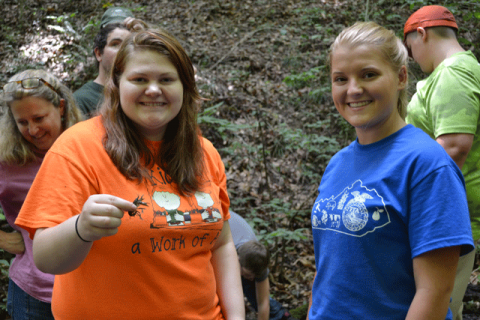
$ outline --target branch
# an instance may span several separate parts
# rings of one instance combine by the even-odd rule
[[[365,17],[365,21],[368,21],[368,17],[369,5],[369,0],[366,0],[366,4]]]
[[[224,55],[221,59],[217,61],[214,65],[207,69],[208,72],[211,71],[227,57],[233,52],[235,51],[238,46],[252,36],[257,32],[265,30],[267,28],[260,28],[246,34],[243,38],[232,47],[228,53]]]

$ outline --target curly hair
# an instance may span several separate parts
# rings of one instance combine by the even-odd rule
[[[408,53],[400,38],[397,37],[394,32],[383,27],[373,22],[358,22],[353,25],[343,30],[336,38],[330,48],[328,59],[328,65],[331,67],[332,56],[338,46],[347,44],[353,46],[358,46],[363,44],[367,44],[377,48],[381,51],[385,59],[391,66],[394,71],[399,72],[403,65],[408,69]],[[407,86],[399,92],[397,108],[401,117],[405,119],[408,102],[408,95]]]
[[[2,99],[2,107],[5,111],[0,117],[0,160],[8,164],[16,164],[21,166],[29,163],[35,160],[36,156],[32,149],[31,143],[26,140],[21,133],[18,128],[10,108],[12,102],[31,96],[42,98],[52,103],[55,108],[59,108],[63,98],[65,111],[62,122],[62,132],[83,119],[82,113],[76,106],[71,90],[61,83],[60,80],[47,71],[30,69],[19,73],[10,78],[8,82],[22,80],[32,78],[39,78],[44,80],[54,88],[54,90],[48,86],[43,84],[36,88],[30,89],[25,89],[21,86],[17,86],[15,90],[11,92],[4,92]]]
[[[116,56],[110,76],[105,85],[105,99],[99,110],[107,133],[103,143],[106,151],[120,172],[129,179],[136,180],[140,183],[145,179],[150,180],[150,173],[148,169],[156,163],[160,166],[176,185],[179,194],[189,194],[199,190],[204,170],[203,150],[200,139],[201,134],[197,121],[198,108],[202,99],[198,92],[194,77],[194,69],[190,59],[181,45],[173,36],[163,30],[156,30],[150,29],[131,34],[124,40]],[[168,58],[177,70],[183,86],[183,103],[177,116],[168,123],[159,153],[154,155],[147,146],[143,136],[136,130],[132,121],[125,115],[120,104],[119,80],[129,59],[138,51],[154,51]]]

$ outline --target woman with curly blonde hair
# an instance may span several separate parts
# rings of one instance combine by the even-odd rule
[[[8,273],[10,278],[8,291],[7,310],[13,319],[53,319],[51,311],[51,299],[54,276],[40,271],[34,264],[32,252],[32,240],[28,237],[28,232],[14,225],[15,220],[46,153],[64,130],[81,120],[81,114],[75,105],[71,91],[51,74],[43,70],[26,70],[15,75],[4,85],[2,99],[3,112],[0,118],[0,203],[8,223],[16,230],[11,233],[0,231],[0,248],[16,255]]]

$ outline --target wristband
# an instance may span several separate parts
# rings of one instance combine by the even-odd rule
[[[84,242],[91,242],[93,241],[88,241],[82,238],[79,233],[78,231],[78,227],[77,226],[80,215],[78,215],[75,223],[75,228],[77,235],[81,241],[82,240]]]

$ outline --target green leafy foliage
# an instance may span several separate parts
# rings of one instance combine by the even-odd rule
[[[234,124],[230,121],[215,116],[215,114],[218,110],[218,108],[222,106],[223,102],[217,104],[206,108],[199,114],[197,122],[205,127],[208,127],[218,132],[222,137],[226,138],[226,132],[228,131],[232,133],[238,130],[244,129],[250,127],[246,125],[240,125]]]
[[[313,80],[319,77],[322,73],[322,71],[327,67],[324,65],[320,66],[319,66],[312,68],[309,70],[300,74],[296,75],[295,74],[285,77],[284,82],[288,85],[298,89],[311,85],[312,81]]]
[[[480,218],[476,217],[474,217],[471,224],[472,228],[472,232],[474,240],[475,239],[480,239]]]
[[[296,242],[305,241],[309,239],[307,228],[290,228],[296,219],[301,221],[309,212],[300,210],[292,210],[292,203],[278,198],[274,198],[269,202],[262,205],[262,209],[269,213],[270,219],[267,220],[258,218],[255,212],[251,212],[247,219],[254,229],[259,230],[257,234],[259,241],[262,241],[270,248],[271,258],[274,262],[271,269],[274,271],[283,269],[285,258],[285,254],[294,250],[294,246],[290,246],[292,242]]]
[[[272,285],[272,292],[287,306],[304,306],[313,276],[313,267],[305,267],[297,260],[303,255],[312,258],[310,211],[323,173],[331,157],[355,138],[355,131],[337,112],[332,101],[327,55],[330,45],[341,30],[357,21],[372,20],[393,30],[402,38],[403,23],[413,11],[426,4],[439,4],[436,0],[320,1],[269,1],[263,0],[241,1],[166,1],[160,6],[155,2],[93,0],[40,2],[31,0],[6,1],[8,7],[0,17],[0,50],[2,69],[0,84],[12,75],[27,68],[45,68],[56,74],[74,91],[87,81],[95,78],[97,72],[92,50],[93,42],[103,11],[112,5],[130,8],[136,17],[165,28],[180,40],[197,68],[197,82],[199,91],[206,99],[198,119],[203,135],[211,140],[221,155],[226,169],[232,209],[246,218],[272,252],[272,277],[278,282]],[[479,57],[480,0],[441,1],[455,14],[460,27],[459,40]],[[426,77],[413,62],[409,74],[413,94],[415,81]],[[10,261],[9,257],[0,251],[0,260]],[[480,236],[480,228],[473,226],[473,233]],[[5,263],[0,262],[0,270],[8,270]]]

